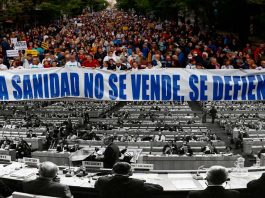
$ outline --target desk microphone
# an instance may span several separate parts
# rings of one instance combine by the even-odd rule
[[[194,176],[193,174],[193,179],[198,180],[203,180],[203,178],[200,174],[199,170],[203,169],[205,166],[206,165],[204,165],[200,166],[197,170],[197,172]]]

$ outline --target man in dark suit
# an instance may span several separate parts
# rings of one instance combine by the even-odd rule
[[[120,156],[121,156],[119,148],[116,144],[113,143],[114,138],[113,137],[109,137],[104,139],[104,144],[107,145],[107,146],[104,152],[103,161],[104,168],[112,168],[115,163],[118,162]]]
[[[158,185],[145,183],[145,181],[137,179],[129,178],[132,174],[132,170],[130,164],[129,164],[125,162],[119,162],[114,165],[112,170],[113,174],[112,176],[106,176],[99,178],[95,185],[96,190],[98,191],[101,198],[138,198],[146,196],[151,193],[154,193],[163,191],[162,187]]]
[[[71,198],[72,196],[69,187],[61,184],[57,181],[56,182],[56,177],[58,170],[58,166],[51,162],[43,162],[39,167],[39,175],[40,175],[37,179],[23,182],[23,192],[38,195],[49,196],[65,198]]]
[[[254,197],[252,198],[264,198],[265,196],[265,187],[264,189],[265,183],[265,173],[263,173],[259,179],[253,180],[248,183],[247,186],[248,197],[250,198]]]
[[[227,181],[228,177],[228,172],[225,167],[219,166],[213,166],[208,170],[206,179],[208,183],[208,187],[205,190],[199,191],[190,192],[188,196],[188,198],[238,198],[240,197],[240,193],[238,191],[232,190],[227,190],[221,185]]]

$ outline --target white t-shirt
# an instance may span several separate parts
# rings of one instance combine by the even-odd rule
[[[37,65],[30,64],[29,67],[29,69],[39,69],[43,68],[43,65],[40,63]]]
[[[196,69],[196,65],[188,64],[186,67],[186,69]]]
[[[73,61],[68,61],[65,65],[65,67],[73,68],[74,67],[81,67],[81,64],[77,61],[71,62]]]
[[[0,64],[0,70],[7,70],[8,69],[6,65],[2,64]]]

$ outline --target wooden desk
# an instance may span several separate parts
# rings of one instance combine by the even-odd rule
[[[36,158],[40,159],[40,162],[49,161],[50,161],[58,165],[69,165],[70,161],[69,160],[70,153],[68,152],[61,152],[61,153],[46,151],[36,151],[32,153],[32,158]]]
[[[142,162],[140,163],[150,164],[154,164],[154,170],[190,170],[199,169],[197,168],[205,164],[205,167],[209,167],[215,165],[219,165],[227,167],[234,167],[235,162],[239,156],[239,155],[230,156],[216,155],[212,155],[194,156],[190,157],[186,156],[180,156],[176,155],[166,156],[156,155],[158,156],[152,155],[146,155],[142,157]]]
[[[163,197],[167,198],[172,197],[185,198],[189,191],[202,190],[206,188],[205,180],[193,180],[193,174],[197,172],[196,170],[180,171],[168,171],[154,171],[146,173],[140,172],[135,172],[132,177],[134,178],[146,180],[146,182],[154,183],[163,186],[165,191],[149,197],[161,198]],[[61,183],[70,186],[71,191],[75,197],[82,198],[89,197],[98,198],[98,196],[94,189],[94,185],[96,180],[90,179],[86,176],[87,177],[80,178],[75,176],[71,177],[66,177],[63,175],[59,175]],[[265,166],[258,169],[250,168],[248,170],[248,175],[239,177],[233,172],[229,174],[230,181],[227,182],[226,189],[237,189],[243,192],[246,187],[247,183],[252,180],[259,178],[264,171]],[[11,189],[19,191],[21,186],[22,178],[13,177],[9,174],[0,177],[9,185]],[[1,171],[8,172],[9,169],[13,170],[16,164],[19,168],[21,165],[15,161],[14,164],[5,167],[1,167]],[[206,176],[205,171],[200,171],[203,178]],[[36,175],[35,174],[27,179],[35,179]],[[37,169],[33,169],[32,172],[37,173]],[[90,175],[94,173],[89,173]]]

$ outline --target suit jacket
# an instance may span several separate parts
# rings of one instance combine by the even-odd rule
[[[248,197],[259,198],[264,198],[265,196],[265,173],[263,173],[261,177],[258,179],[250,181],[247,185],[247,187]]]
[[[137,198],[146,196],[149,193],[153,193],[158,192],[164,190],[161,186],[153,184],[150,184],[146,183],[142,180],[130,178],[127,176],[119,176],[115,175],[117,176],[107,176],[99,178],[95,185],[96,190],[98,191],[101,198]]]
[[[69,187],[59,183],[46,178],[40,177],[38,177],[38,178],[34,180],[28,181],[23,182],[23,191],[26,193],[34,194],[36,195],[51,196],[65,198],[71,198],[72,196]]]
[[[0,197],[7,197],[11,196],[12,192],[6,184],[1,180],[0,181]]]
[[[190,192],[188,196],[188,198],[238,198],[240,197],[240,193],[238,191],[232,190],[228,190],[221,186],[208,186],[205,190],[199,191]]]
[[[104,168],[112,168],[115,163],[118,162],[120,155],[121,157],[120,151],[118,146],[113,143],[112,143],[108,145],[104,153],[103,164],[104,164]]]

